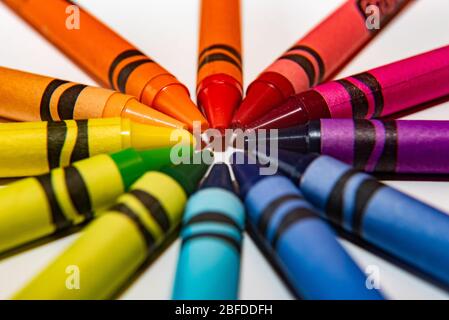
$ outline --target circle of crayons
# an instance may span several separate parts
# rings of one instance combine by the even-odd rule
[[[240,0],[202,0],[196,92],[198,107],[191,101],[187,88],[171,73],[85,10],[79,7],[83,26],[77,33],[60,26],[71,0],[47,0],[44,6],[37,0],[3,0],[11,9],[96,79],[104,89],[0,66],[0,116],[17,122],[0,125],[0,177],[27,177],[0,189],[0,254],[53,234],[60,233],[76,226],[87,225],[78,239],[14,295],[14,299],[112,299],[143,264],[155,258],[178,236],[181,240],[177,269],[173,281],[172,299],[238,299],[242,245],[247,231],[288,286],[295,297],[309,299],[386,299],[382,290],[366,286],[367,276],[339,242],[332,225],[368,243],[449,288],[449,215],[379,182],[368,173],[401,174],[449,174],[449,158],[449,144],[449,121],[394,120],[395,114],[431,104],[449,95],[449,45],[338,80],[329,78],[380,32],[366,27],[368,1],[348,0],[272,63],[243,92]],[[202,159],[214,156],[192,134],[196,121],[201,129],[240,128],[256,134],[259,129],[281,129],[273,135],[245,137],[244,150],[233,150],[231,158],[210,166]],[[381,29],[410,4],[409,0],[381,1]],[[67,290],[65,271],[68,265],[76,265],[83,276],[83,286],[78,290]],[[277,164],[278,172],[267,176],[260,174],[264,164]],[[280,148],[277,157],[265,154],[272,143]],[[188,162],[173,163],[174,155]],[[391,115],[393,120],[377,119]]]

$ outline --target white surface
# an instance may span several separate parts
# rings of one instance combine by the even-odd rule
[[[195,87],[198,19],[198,0],[100,0],[90,1],[77,1],[137,46],[171,71],[193,91]],[[256,77],[258,73],[342,2],[341,0],[243,0],[244,56],[246,85]],[[338,76],[345,76],[441,46],[449,44],[449,2],[445,0],[422,0],[417,2],[392,23],[388,28],[359,54]],[[7,9],[4,5],[0,5],[0,41],[3,45],[0,54],[0,65],[53,76],[89,84],[96,84],[84,72]],[[380,268],[381,287],[390,298],[401,299],[448,299],[449,295],[421,279],[378,257],[350,243],[343,241],[348,250],[364,269],[367,265],[376,265]],[[0,261],[0,299],[8,298],[31,277],[77,237],[73,235],[1,260]],[[245,237],[242,262],[241,299],[286,299],[291,297],[288,292],[249,238]],[[122,299],[166,299],[170,297],[179,246],[178,240],[121,295]],[[387,182],[449,213],[449,182]],[[407,117],[417,119],[449,119],[449,102]]]

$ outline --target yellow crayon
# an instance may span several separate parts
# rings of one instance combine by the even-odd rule
[[[188,194],[194,191],[188,185],[197,184],[208,168],[204,165],[181,165],[162,172],[148,172],[132,186],[130,192],[119,197],[116,204],[89,225],[77,241],[47,267],[19,292],[15,295],[14,299],[104,299],[111,298],[124,284],[147,258],[163,241],[165,237],[179,225]],[[76,270],[78,280],[68,275],[66,270]],[[188,173],[183,167],[189,166]],[[73,289],[78,283],[80,288]]]
[[[109,206],[118,196],[127,191],[132,184],[147,171],[156,170],[171,163],[171,148],[164,148],[144,151],[136,151],[132,149],[127,149],[116,153],[99,155],[79,161],[68,167],[53,169],[50,173],[36,177],[23,179],[13,183],[0,190],[0,253],[4,251],[62,230],[85,221],[93,217],[94,213]]]
[[[137,150],[143,150],[152,149],[174,145],[181,142],[187,144],[194,144],[194,138],[187,130],[145,125],[122,118],[105,118],[103,119],[77,120],[69,120],[53,122],[24,122],[0,124],[0,177],[16,177],[36,175],[46,173],[55,168],[68,166],[70,163],[99,154],[115,152],[131,147]]]

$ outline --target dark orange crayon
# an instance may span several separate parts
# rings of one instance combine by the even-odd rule
[[[0,67],[0,117],[20,121],[57,121],[74,119],[78,120],[85,119],[119,117],[128,118],[134,121],[151,125],[180,128],[186,128],[185,124],[141,103],[133,96],[103,88],[95,87],[11,69]]]
[[[261,117],[267,112],[282,103],[290,96],[308,89],[327,79],[342,67],[392,19],[410,0],[347,0],[347,1],[272,64],[253,81],[248,88],[246,97],[235,114],[232,123],[235,127],[243,127]],[[379,26],[374,23],[376,12],[371,5],[377,6]]]
[[[80,28],[76,29],[67,28],[66,22],[70,15],[66,12],[68,7],[74,5],[71,1],[63,0],[48,0],[44,2],[37,0],[3,0],[8,6],[29,23],[39,32],[83,68],[103,85],[137,97],[141,102],[169,115],[185,123],[192,129],[193,121],[200,121],[203,128],[208,128],[208,123],[196,106],[190,99],[187,88],[170,73],[150,58],[138,50],[132,45],[101,22],[80,7],[79,12]]]
[[[242,84],[241,32],[240,0],[202,0],[201,7],[201,19],[197,83],[197,103],[206,115],[212,127],[219,129],[225,129],[229,126],[234,111],[241,102],[243,93]]]

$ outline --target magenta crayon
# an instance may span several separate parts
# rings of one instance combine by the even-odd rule
[[[291,95],[299,93],[310,88],[327,79],[345,64],[367,43],[410,1],[406,0],[347,0],[347,1],[286,52],[254,80],[248,88],[246,97],[235,114],[232,122],[234,126],[244,127],[262,116],[270,110],[278,106]],[[377,10],[379,14],[378,25],[372,23],[373,16]]]
[[[417,120],[384,120],[323,119],[311,121],[310,124],[280,129],[275,136],[268,135],[263,139],[269,151],[269,144],[276,142],[279,148],[302,153],[318,153],[331,156],[349,164],[359,170],[367,172],[414,174],[449,174],[449,121]],[[261,143],[261,139],[246,136],[247,148],[257,148],[256,142]]]
[[[354,118],[359,119],[383,117],[418,106],[449,95],[449,45],[441,48],[418,55],[339,80],[326,83],[291,97],[281,106],[276,108],[248,126],[252,128],[284,128],[306,123],[310,120],[324,118]]]

